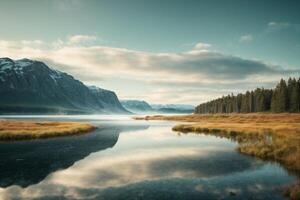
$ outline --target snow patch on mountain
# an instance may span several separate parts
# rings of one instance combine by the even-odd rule
[[[15,67],[23,69],[21,68],[23,68],[33,64],[34,62],[34,61],[27,59],[19,59],[21,60],[16,60],[15,63]]]
[[[9,58],[0,58],[0,104],[3,108],[2,112],[37,112],[82,113],[104,113],[108,114],[117,113],[129,113],[121,104],[117,96],[114,92],[93,86],[92,87],[88,87],[68,74],[51,68],[42,62],[28,59],[13,60]],[[17,111],[14,109],[18,107]]]
[[[0,73],[5,73],[10,71],[14,71],[15,73],[19,75],[23,75],[24,71],[23,72],[24,68],[25,68],[33,64],[35,62],[27,59],[25,59],[15,60],[15,61],[8,58],[0,58]]]

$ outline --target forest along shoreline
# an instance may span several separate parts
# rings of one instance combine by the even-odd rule
[[[0,119],[0,141],[11,141],[24,140],[39,139],[66,136],[84,134],[92,131],[97,128],[92,125],[88,124],[73,122],[42,122],[24,121],[4,120]]]
[[[187,122],[195,122],[193,123],[176,125],[171,129],[183,133],[188,133],[190,132],[213,135],[219,137],[224,137],[236,141],[238,144],[237,151],[241,153],[257,157],[266,160],[275,161],[279,163],[290,172],[298,177],[297,183],[289,187],[285,192],[286,195],[292,199],[300,199],[300,113],[280,113],[276,114],[268,113],[253,113],[243,114],[232,113],[228,114],[197,114],[174,116],[166,116],[160,115],[141,117],[135,117],[136,120],[163,120]]]

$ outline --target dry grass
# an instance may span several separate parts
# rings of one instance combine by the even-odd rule
[[[280,114],[262,113],[253,113],[249,114],[213,114],[174,116],[147,116],[143,118],[135,118],[138,120],[167,120],[187,122],[195,122],[193,123],[177,125],[172,130],[183,132],[195,132],[214,135],[216,136],[229,138],[239,143],[237,150],[242,153],[258,157],[262,159],[276,161],[283,165],[287,169],[300,177],[300,114],[296,114],[284,113]],[[287,193],[291,199],[300,199],[300,185],[299,183],[289,189]]]
[[[71,135],[86,133],[91,131],[95,129],[95,127],[91,125],[87,124],[78,123],[72,122],[42,122],[22,121],[0,120],[0,141],[24,140],[31,139],[46,138]]]

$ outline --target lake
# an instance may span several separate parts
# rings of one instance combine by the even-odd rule
[[[152,121],[133,121],[130,116],[86,115],[77,116],[0,116],[4,118],[36,120],[73,121],[87,122],[99,127],[90,134],[75,136],[55,138],[50,139],[0,143],[0,199],[138,199],[266,199],[285,199],[282,195],[283,188],[294,182],[297,178],[290,174],[276,163],[263,161],[252,157],[240,154],[235,151],[237,144],[227,139],[198,134],[182,134],[174,132],[170,129],[178,122]]]

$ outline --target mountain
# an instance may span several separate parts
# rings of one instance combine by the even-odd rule
[[[69,74],[49,68],[45,63],[38,61],[26,59],[17,60],[13,60],[9,58],[0,58],[0,113],[107,113],[128,113],[128,111],[122,106],[114,92],[95,87],[96,86],[89,87],[85,85],[80,81],[75,79]]]
[[[184,109],[168,108],[161,108],[156,110],[158,111],[156,112],[163,113],[169,113],[184,114],[189,114],[194,112],[194,110],[192,109]]]
[[[134,113],[180,113],[193,113],[195,109],[195,107],[191,105],[181,104],[151,104],[151,105],[145,101],[141,100],[121,100],[122,105],[128,110]]]
[[[195,106],[191,105],[183,104],[151,104],[151,107],[157,111],[157,112],[170,113],[193,113],[195,109]]]
[[[102,101],[102,106],[103,104],[104,108],[110,108],[110,111],[115,112],[113,113],[124,112],[125,110],[126,114],[128,111],[123,107],[116,94],[115,93],[115,92],[107,90],[94,86],[89,86],[89,88],[93,95],[98,99]]]
[[[123,106],[123,107],[132,112],[137,113],[153,112],[154,111],[152,107],[145,101],[139,100],[121,100],[121,102]]]

